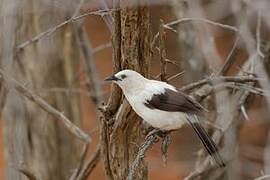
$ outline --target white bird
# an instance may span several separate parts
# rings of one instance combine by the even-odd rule
[[[205,110],[200,104],[187,95],[182,92],[177,90],[174,86],[161,81],[147,79],[140,74],[132,70],[125,69],[105,79],[107,81],[111,81],[117,84],[122,90],[124,95],[135,112],[144,120],[152,126],[161,130],[162,131],[168,131],[175,130],[181,128],[184,124],[189,123],[192,127],[198,136],[207,151],[213,158],[220,167],[224,167],[226,165],[218,152],[218,150],[215,144],[211,138],[200,124],[196,115],[201,115]]]

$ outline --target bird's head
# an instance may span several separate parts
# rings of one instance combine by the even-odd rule
[[[105,81],[112,81],[112,82],[117,84],[122,90],[126,92],[135,91],[143,86],[143,83],[146,79],[140,74],[135,71],[127,69],[125,70],[119,71],[119,72],[105,79]]]

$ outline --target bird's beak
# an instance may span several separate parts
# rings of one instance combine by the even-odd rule
[[[120,79],[118,78],[114,75],[108,77],[104,80],[107,81],[116,81]]]

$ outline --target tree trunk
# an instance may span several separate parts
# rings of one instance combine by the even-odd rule
[[[22,50],[18,52],[16,46],[35,35],[44,31],[71,16],[74,10],[76,2],[69,1],[62,5],[63,10],[54,5],[55,1],[48,1],[44,2],[29,0],[0,0],[1,16],[1,33],[2,38],[1,45],[2,49],[1,68],[9,75],[22,82],[26,83],[26,87],[41,96],[50,104],[61,111],[68,117],[73,120],[75,124],[79,124],[80,118],[80,103],[78,95],[66,93],[57,93],[50,90],[57,87],[66,89],[79,87],[78,81],[75,81],[75,72],[78,65],[79,55],[78,50],[74,45],[76,41],[72,28],[68,26],[45,38],[29,45]],[[65,179],[71,174],[78,162],[80,150],[78,142],[63,126],[50,115],[31,102],[27,100],[10,88],[6,98],[6,102],[4,106],[3,115],[4,122],[5,154],[7,165],[6,171],[7,179],[15,180],[20,179],[25,179],[23,175],[17,170],[23,166],[39,179],[47,180],[58,179]]]
[[[104,165],[108,179],[116,179],[114,180],[126,179],[128,173],[131,165],[135,158],[138,150],[138,146],[142,141],[141,126],[141,121],[137,115],[132,110],[128,103],[123,97],[119,88],[113,85],[111,95],[108,103],[106,107],[106,112],[104,117],[102,120],[102,151],[104,159]],[[114,20],[113,37],[112,36],[113,46],[113,65],[114,63],[113,71],[116,72],[122,69],[133,69],[147,76],[149,67],[150,55],[150,38],[149,15],[149,11],[147,7],[140,7],[134,6],[133,1],[129,0],[122,0],[120,3],[121,10],[114,12],[113,16]],[[141,163],[134,176],[134,179],[147,179],[147,168],[145,164]]]

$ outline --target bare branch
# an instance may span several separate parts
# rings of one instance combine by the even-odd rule
[[[182,18],[177,20],[164,24],[164,27],[168,29],[171,29],[171,25],[172,26],[182,23],[190,21],[195,21],[207,23],[215,26],[230,30],[235,32],[239,32],[239,29],[233,26],[228,25],[212,21],[207,19],[201,18]]]
[[[167,77],[167,81],[170,81],[180,76],[180,77],[186,72],[184,71],[181,72],[176,74],[168,78]]]
[[[107,48],[111,48],[112,47],[112,43],[108,42],[110,43],[103,44],[98,46],[94,48],[93,47],[93,52],[94,54]]]
[[[100,160],[101,149],[100,145],[100,143],[97,147],[96,151],[92,156],[85,164],[82,168],[81,172],[80,173],[77,178],[77,180],[83,180],[88,178],[88,177],[94,169]]]
[[[59,29],[60,29],[65,26],[71,23],[79,20],[88,16],[93,15],[100,16],[104,16],[105,14],[110,12],[114,10],[112,9],[108,9],[104,10],[100,10],[96,11],[88,12],[84,14],[72,17],[65,21],[51,28],[38,34],[32,38],[22,43],[17,46],[17,51],[23,50],[26,47],[33,43],[37,42],[42,39],[49,36]]]
[[[83,148],[83,149],[80,159],[79,163],[78,168],[76,168],[74,172],[69,179],[70,180],[76,180],[82,169],[88,150],[89,146],[88,144],[85,144]]]
[[[168,59],[165,59],[165,62],[169,64],[176,65],[174,66],[180,67],[180,65],[173,61]]]
[[[261,32],[260,34],[261,28],[261,23],[262,19],[261,15],[261,11],[259,9],[257,19],[256,33],[257,47],[256,45],[258,55],[262,58],[265,58],[265,56],[261,50],[261,38],[260,36]]]
[[[88,40],[87,35],[84,29],[81,27],[77,25],[76,27],[75,25],[76,32],[78,39],[78,44],[80,45],[83,57],[84,63],[85,64],[84,66],[87,77],[87,87],[89,91],[92,96],[91,99],[92,97],[93,102],[97,104],[97,106],[101,105],[102,101],[102,94],[101,87],[99,81],[98,75],[96,69],[95,60],[93,54],[92,48],[89,41]]]
[[[155,45],[157,41],[159,36],[159,31],[153,38],[152,43],[151,41],[151,46],[150,46],[152,53],[154,53]]]
[[[35,103],[41,107],[44,110],[58,119],[62,122],[67,129],[68,130],[76,137],[88,144],[91,140],[89,136],[85,133],[78,127],[69,120],[64,114],[60,112],[50,105],[47,102],[37,95],[33,93],[27,89],[17,81],[11,77],[7,76],[5,72],[1,69],[0,70],[0,74],[2,77],[6,85],[10,85],[11,87],[15,88],[15,90],[24,96],[29,100]]]
[[[23,174],[30,180],[39,180],[35,174],[27,168],[25,164],[24,163],[20,163],[19,167],[17,168],[18,170],[19,171]]]
[[[250,120],[246,111],[246,109],[244,105],[241,105],[240,108],[243,115],[246,120]],[[248,91],[247,90],[247,92],[248,92]]]
[[[163,20],[160,20],[159,35],[159,46],[160,62],[160,71],[161,73],[160,78],[161,80],[166,82],[167,81],[166,77],[167,71],[166,73],[167,69],[166,57],[165,42],[164,25]]]
[[[234,58],[232,58],[233,55],[237,47],[239,41],[239,37],[237,36],[232,48],[227,57],[223,65],[216,75],[222,75],[228,71],[230,67],[233,63],[234,62]]]
[[[270,175],[264,175],[259,177],[258,177],[253,180],[264,180],[270,178]]]

